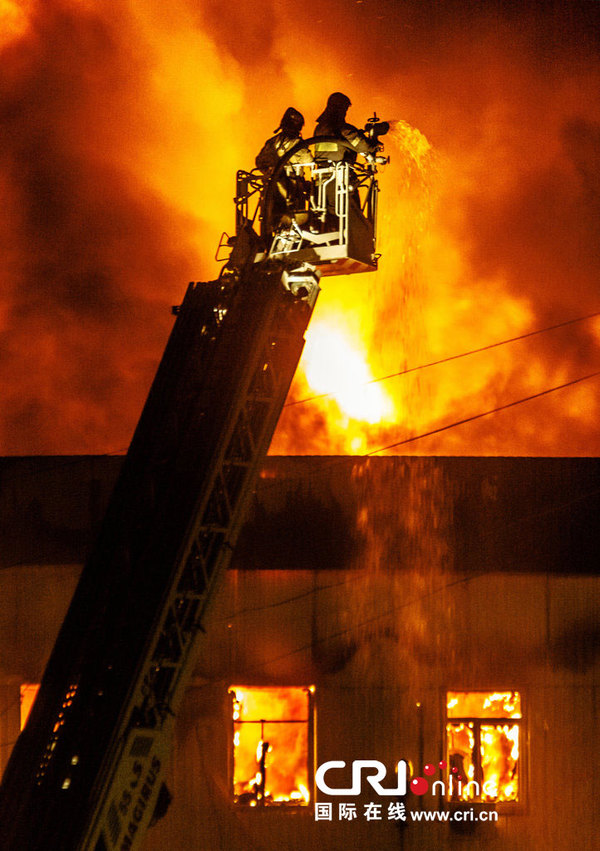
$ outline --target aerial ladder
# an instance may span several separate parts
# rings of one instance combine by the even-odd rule
[[[236,234],[222,237],[220,252],[227,245],[229,255],[217,281],[190,284],[181,305],[174,309],[174,325],[99,531],[52,652],[27,723],[14,748],[0,786],[0,846],[3,851],[136,851],[151,824],[165,813],[170,799],[164,776],[175,719],[197,658],[209,605],[237,541],[251,495],[302,352],[305,332],[318,294],[321,275],[373,270],[378,265],[375,244],[377,184],[375,162],[351,169],[346,163],[292,165],[288,154],[268,178],[257,172],[238,172],[236,191]],[[277,193],[283,179],[291,186],[283,216]],[[315,139],[300,143],[314,150]]]

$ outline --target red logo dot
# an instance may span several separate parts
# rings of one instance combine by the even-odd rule
[[[416,777],[411,780],[410,787],[412,792],[417,795],[422,795],[426,793],[429,787],[428,781],[424,778],[420,777]]]
[[[431,764],[426,764],[424,767],[424,773],[427,775],[433,775],[435,772],[435,766]]]
[[[447,764],[445,760],[441,760],[438,764],[439,768],[442,770],[444,770],[447,766]]]

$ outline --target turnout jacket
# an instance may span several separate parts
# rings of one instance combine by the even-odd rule
[[[260,169],[263,173],[267,174],[274,170],[280,159],[300,141],[300,138],[296,136],[291,136],[282,131],[269,139],[265,143],[255,160],[256,167]],[[305,148],[300,148],[290,159],[290,164],[303,164],[311,162],[312,158],[310,152]]]
[[[314,136],[335,136],[349,143],[351,147],[335,141],[317,142],[315,146],[316,154],[316,159],[337,162],[345,161],[354,163],[359,153],[369,159],[376,152],[376,146],[368,140],[364,133],[354,126],[346,122],[339,126],[335,127],[327,121],[321,121],[316,126]]]

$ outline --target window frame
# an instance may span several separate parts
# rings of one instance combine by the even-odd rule
[[[231,804],[238,812],[249,811],[269,811],[299,813],[313,813],[315,799],[316,741],[316,714],[315,687],[311,685],[260,683],[242,685],[239,681],[227,687],[229,726],[229,795]],[[234,737],[236,724],[256,724],[261,723],[292,723],[305,724],[307,732],[307,787],[309,795],[308,802],[301,800],[290,800],[282,802],[247,804],[235,800],[235,754]],[[250,691],[291,689],[305,691],[307,698],[307,719],[278,719],[269,721],[269,719],[255,719],[247,721],[236,721],[233,716],[233,702],[236,688]]]
[[[443,758],[446,763],[446,792],[443,798],[445,806],[451,810],[463,809],[484,810],[495,810],[499,815],[524,814],[527,810],[529,773],[528,769],[529,747],[527,698],[522,688],[514,686],[508,687],[500,687],[494,686],[490,688],[457,686],[445,688],[442,693],[443,729]],[[511,801],[484,801],[480,800],[458,801],[450,799],[450,749],[448,725],[454,723],[473,723],[477,734],[476,747],[481,745],[481,726],[491,726],[500,727],[508,724],[516,724],[519,729],[518,786],[518,799]],[[463,716],[449,717],[447,704],[450,694],[460,693],[465,694],[487,694],[516,692],[520,699],[521,718],[481,716]],[[484,790],[480,789],[479,798]]]

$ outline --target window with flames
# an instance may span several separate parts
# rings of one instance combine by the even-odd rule
[[[519,802],[521,793],[522,775],[520,754],[522,714],[520,693],[516,692],[447,692],[447,719],[446,728],[449,777],[447,796],[451,802],[477,802],[488,803]]]
[[[233,707],[233,793],[236,805],[287,807],[305,806],[310,803],[313,772],[311,757],[313,750],[313,687],[258,687],[232,686],[230,690]]]

